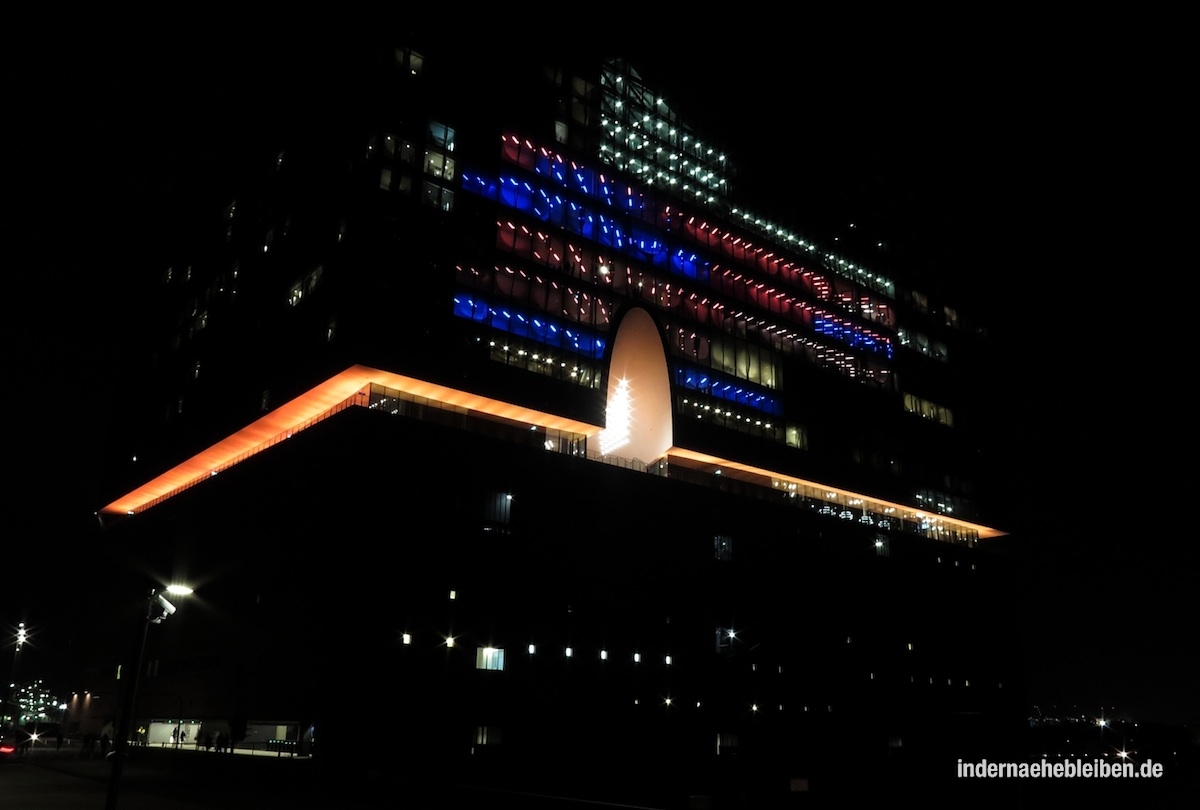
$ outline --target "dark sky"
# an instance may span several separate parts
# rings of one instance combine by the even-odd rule
[[[975,302],[1005,352],[990,378],[997,485],[1012,504],[1012,536],[997,544],[1019,560],[1021,576],[1014,588],[1013,620],[1022,624],[1030,695],[1035,702],[1114,706],[1149,719],[1200,722],[1200,648],[1194,585],[1200,560],[1182,472],[1193,442],[1182,345],[1172,319],[1186,319],[1184,264],[1168,253],[1171,191],[1180,167],[1167,55],[1139,60],[1084,42],[1024,33],[1010,21],[1001,38],[967,31],[954,43],[929,33],[902,37],[885,27],[867,33],[842,21],[797,32],[752,33],[721,50],[691,38],[651,40],[629,29],[615,29],[606,42],[678,82],[677,107],[698,112],[693,126],[727,141],[731,154],[752,155],[763,141],[791,156],[797,186],[819,191],[836,178],[907,195],[906,217],[920,225],[947,283]],[[98,506],[95,458],[112,408],[111,391],[136,371],[122,347],[138,320],[134,287],[200,191],[224,170],[223,151],[249,119],[254,85],[231,88],[223,78],[248,59],[267,70],[309,45],[262,38],[262,31],[204,39],[174,33],[174,39],[104,38],[39,28],[12,45],[4,78],[9,106],[6,158],[9,332],[17,340],[6,354],[15,527],[6,532],[0,627],[40,618],[30,611],[104,549],[90,513]],[[744,119],[744,110],[773,110]]]

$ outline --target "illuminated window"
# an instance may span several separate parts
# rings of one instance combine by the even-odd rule
[[[397,47],[394,51],[394,56],[395,64],[414,76],[420,75],[423,68],[423,56],[417,52],[407,48]]]
[[[289,291],[288,302],[290,306],[296,306],[303,300],[305,296],[310,294],[318,288],[323,271],[323,266],[318,266],[312,270],[293,284]]]
[[[455,179],[455,163],[453,159],[438,152],[427,150],[425,154],[424,168],[426,173],[440,179],[451,181]]]
[[[512,494],[497,492],[486,493],[484,507],[484,531],[508,533],[511,517]]]
[[[427,205],[437,208],[442,211],[449,212],[453,210],[454,202],[454,191],[440,186],[435,183],[426,181],[423,185],[422,201]]]
[[[443,124],[436,122],[430,122],[427,133],[429,142],[443,148],[449,152],[453,152],[455,147],[455,130]]]
[[[501,743],[501,728],[497,726],[477,726],[475,733],[474,743],[477,745],[495,745]]]
[[[948,408],[911,394],[905,393],[903,399],[905,410],[944,425],[952,427],[954,423],[952,411]]]
[[[500,671],[504,670],[504,650],[500,648],[488,647],[477,647],[476,664],[476,669]]]
[[[713,539],[714,543],[714,555],[717,560],[729,561],[732,557],[732,537],[727,535],[715,535]]]
[[[786,442],[788,446],[801,449],[807,449],[807,435],[803,428],[795,425],[788,425],[786,428]]]

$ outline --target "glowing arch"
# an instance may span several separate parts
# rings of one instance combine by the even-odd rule
[[[667,362],[657,326],[650,314],[641,309],[631,309],[622,319],[615,336],[609,368],[606,404],[606,428],[599,433],[600,452],[605,455],[613,454],[642,461],[649,464],[665,456],[673,443],[672,405]]]

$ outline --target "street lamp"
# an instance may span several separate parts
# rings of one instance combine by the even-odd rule
[[[152,588],[148,595],[144,621],[140,623],[135,667],[132,671],[127,686],[123,691],[122,700],[112,755],[113,759],[110,776],[105,810],[116,810],[123,764],[126,757],[138,682],[143,662],[148,629],[151,624],[160,624],[176,612],[177,608],[162,594]],[[171,585],[166,588],[167,593],[176,596],[185,596],[193,592],[191,588],[183,585]]]
[[[14,691],[16,687],[18,672],[18,664],[23,647],[28,640],[28,633],[25,622],[20,622],[17,627],[12,666],[10,676],[7,682],[3,697],[3,703],[0,703],[0,721],[2,721],[7,706],[13,706],[12,720],[13,726],[20,726],[20,714],[19,701],[14,699]]]

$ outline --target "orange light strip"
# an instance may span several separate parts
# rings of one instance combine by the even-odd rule
[[[327,380],[214,445],[114,501],[100,510],[102,514],[123,515],[134,514],[179,490],[269,447],[281,437],[302,429],[319,416],[368,388],[373,383],[412,395],[533,426],[576,433],[593,439],[603,427],[570,419],[394,373],[356,365]],[[1006,533],[996,529],[814,482],[679,447],[672,447],[667,453],[668,459],[684,459],[726,470],[733,470],[833,493],[846,499],[861,499],[877,512],[891,507],[902,517],[917,518],[927,517],[949,527],[977,532],[980,539],[1001,536]]]
[[[121,515],[134,514],[166,496],[270,446],[277,438],[301,429],[317,417],[375,383],[416,396],[536,426],[595,436],[602,427],[573,420],[401,375],[362,366],[353,366],[308,391],[226,438],[102,508],[100,513]]]
[[[766,477],[835,494],[831,501],[841,503],[837,498],[861,500],[875,513],[882,514],[884,509],[893,508],[899,518],[918,519],[927,518],[948,527],[976,532],[981,539],[1003,536],[1007,533],[993,528],[965,521],[934,512],[880,499],[816,482],[781,474],[777,472],[678,447],[673,447],[667,453],[668,459],[685,459],[702,464],[725,471],[734,470],[752,475]]]

